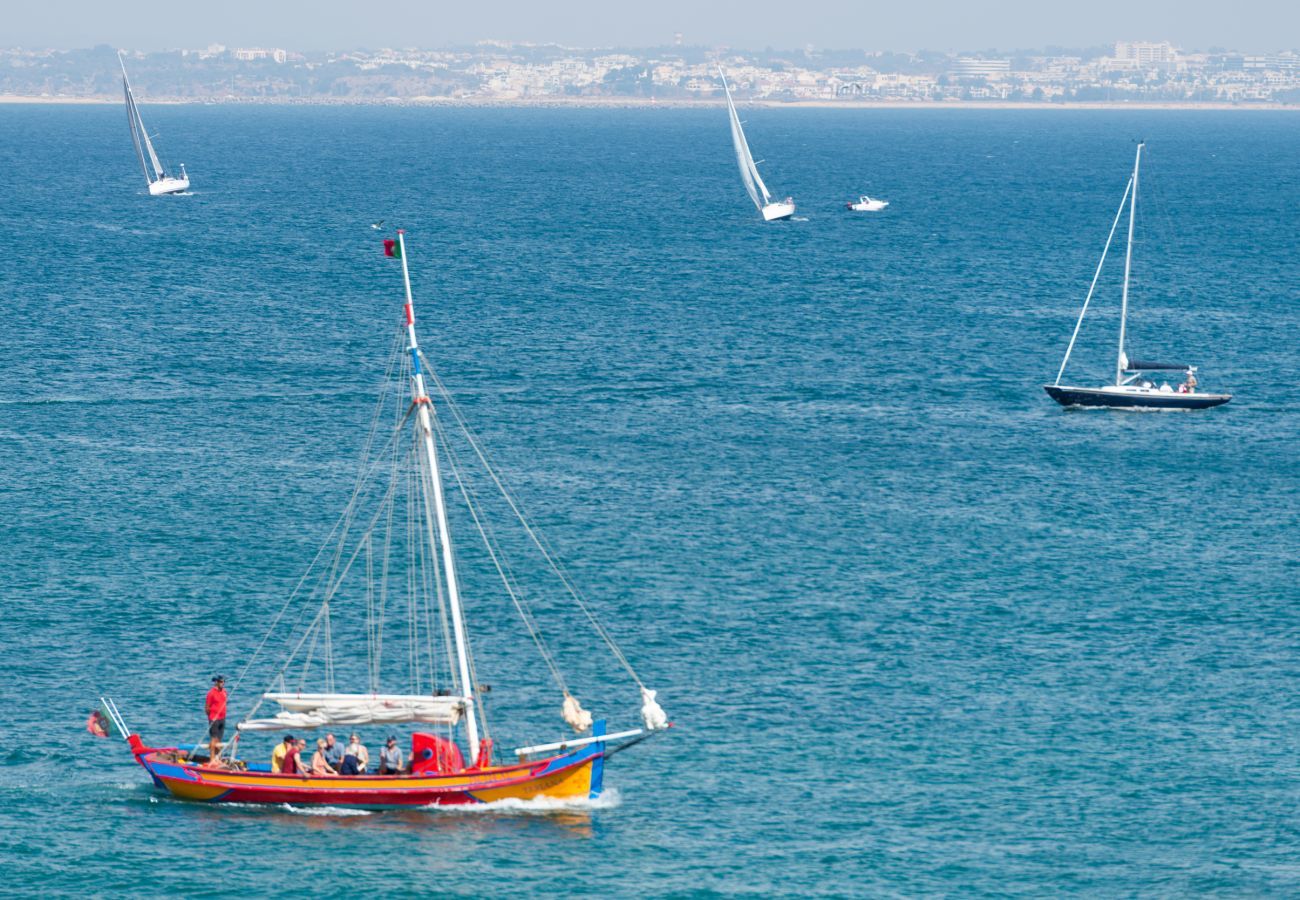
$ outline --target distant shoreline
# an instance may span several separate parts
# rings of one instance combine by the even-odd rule
[[[383,99],[281,98],[236,98],[206,99],[141,97],[141,103],[148,105],[323,106],[455,107],[472,108],[720,108],[725,105],[722,99],[657,99],[605,97],[505,98],[467,98],[423,97]],[[1275,103],[1171,102],[1082,101],[1065,103],[1030,101],[896,101],[874,100],[744,100],[741,105],[753,107],[864,110],[896,109],[919,110],[1181,110],[1214,110],[1291,112],[1300,111],[1300,105]],[[115,97],[56,97],[0,94],[0,105],[93,105],[120,104],[122,99]]]

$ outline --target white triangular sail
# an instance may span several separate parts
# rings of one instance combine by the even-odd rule
[[[124,78],[125,99],[131,136],[137,157],[147,181],[152,182],[147,166],[140,137],[140,131],[137,124],[138,115],[130,89]]]
[[[164,176],[165,171],[157,155],[144,125],[130,86],[123,60],[119,53],[119,62],[122,68],[123,84],[129,123],[134,144],[147,180],[151,184]],[[145,165],[145,151],[153,168],[154,173],[151,177]]]
[[[759,210],[771,201],[771,195],[759,174],[743,130],[725,75],[719,66],[719,71],[727,98],[733,143],[742,180],[751,199]]]

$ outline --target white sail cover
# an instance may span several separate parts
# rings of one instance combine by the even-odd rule
[[[576,732],[580,734],[590,729],[593,724],[593,717],[590,712],[582,708],[578,700],[566,692],[562,708],[562,718]]]
[[[643,703],[641,713],[644,725],[647,731],[657,731],[667,728],[669,724],[667,716],[660,704],[656,701],[657,691],[642,687],[641,692]]]
[[[760,176],[748,145],[725,77],[719,69],[728,103],[731,131],[738,164],[746,190],[758,209],[770,202],[771,196]]]
[[[466,698],[450,696],[366,694],[325,694],[265,693],[262,698],[279,704],[282,710],[273,717],[246,721],[237,725],[240,731],[275,731],[295,729],[311,729],[334,726],[357,726],[373,724],[400,724],[413,722],[454,726],[458,722],[467,704]]]

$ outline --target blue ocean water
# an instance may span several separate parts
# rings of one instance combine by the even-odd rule
[[[192,173],[192,196],[149,199],[118,107],[0,107],[0,511],[0,697],[6,725],[0,760],[0,870],[7,893],[302,895],[306,892],[530,894],[1293,894],[1300,886],[1300,730],[1297,301],[1300,119],[1288,114],[1216,112],[747,110],[748,134],[774,192],[799,201],[799,220],[764,226],[742,193],[721,111],[144,107],[164,153]],[[677,724],[669,734],[610,761],[611,800],[591,810],[328,814],[193,806],[157,796],[121,745],[89,738],[81,723],[100,694],[115,696],[130,724],[154,742],[197,738],[209,675],[238,671],[342,508],[401,308],[400,280],[369,222],[407,227],[423,343],[499,464]],[[1203,387],[1235,393],[1228,407],[1199,413],[1064,412],[1046,397],[1131,167],[1134,137],[1148,140],[1129,350],[1200,364]],[[483,678],[544,705],[535,719],[496,722],[502,747],[562,735],[545,677],[493,680],[531,649],[503,601],[469,573],[466,588]],[[634,724],[635,702],[609,656],[574,630],[565,661],[581,696],[611,697],[611,726]],[[1100,384],[1113,364],[1119,258],[1112,258],[1070,374]],[[865,190],[892,203],[879,215],[849,215],[841,205]]]

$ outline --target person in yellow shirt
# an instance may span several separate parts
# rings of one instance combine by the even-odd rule
[[[285,757],[290,748],[294,745],[295,741],[292,735],[286,735],[283,741],[275,746],[271,759],[271,771],[275,773],[282,772]]]

